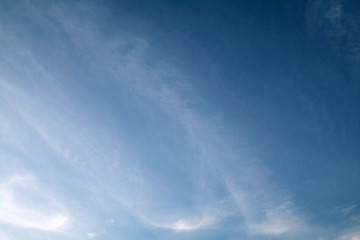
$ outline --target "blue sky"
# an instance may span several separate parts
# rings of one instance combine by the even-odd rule
[[[268,1],[5,1],[0,2],[0,240],[37,239],[137,239],[256,240],[269,239],[360,240],[360,71],[360,3],[351,0]]]

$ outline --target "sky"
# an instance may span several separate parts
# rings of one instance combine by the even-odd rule
[[[200,1],[56,0],[1,0],[0,8],[0,240],[79,240],[83,239],[150,240],[283,240],[360,240],[360,2],[347,0],[282,1],[278,0]]]

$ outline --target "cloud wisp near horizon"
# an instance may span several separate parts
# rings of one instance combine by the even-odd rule
[[[185,2],[179,5],[172,2],[149,5],[145,2],[79,1],[75,3],[54,1],[44,2],[20,1],[16,4],[6,1],[0,4],[0,43],[3,49],[0,54],[0,238],[9,239],[116,239],[317,239],[352,240],[359,238],[360,215],[358,203],[359,195],[353,192],[357,185],[359,128],[354,125],[359,119],[359,110],[352,110],[360,96],[355,71],[351,68],[358,60],[334,46],[330,38],[328,46],[344,64],[350,60],[349,68],[339,66],[334,76],[323,82],[332,73],[325,69],[336,62],[314,62],[325,50],[313,51],[310,45],[320,28],[313,15],[322,7],[332,9],[333,19],[338,17],[337,11],[346,11],[346,4],[339,1],[330,7],[320,1],[311,1],[302,7],[302,15],[289,3],[267,9],[247,1],[237,5],[213,3],[206,6],[199,3]],[[286,43],[287,55],[276,51],[283,41],[297,43],[287,32],[288,23],[279,24],[274,11],[288,18],[286,10],[295,12],[294,18],[304,19],[304,30],[310,38],[297,47]],[[267,18],[272,29],[260,30]],[[254,19],[248,14],[252,10],[262,14]],[[265,33],[269,39],[266,43],[259,41]],[[267,66],[258,72],[258,63]],[[282,71],[282,64],[292,70]],[[312,66],[320,69],[310,73]],[[341,109],[334,108],[341,103]]]

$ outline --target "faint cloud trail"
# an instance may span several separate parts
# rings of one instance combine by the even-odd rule
[[[255,234],[264,234],[277,235],[297,229],[300,222],[288,197],[271,186],[266,168],[258,160],[254,165],[253,156],[245,152],[235,151],[227,146],[236,141],[226,134],[227,130],[219,120],[209,120],[199,114],[196,108],[189,107],[191,101],[179,93],[183,91],[182,86],[175,85],[177,81],[184,82],[187,77],[182,73],[176,71],[174,67],[164,64],[159,64],[152,68],[145,65],[144,60],[148,58],[147,54],[149,47],[144,40],[134,41],[123,36],[116,36],[112,39],[101,39],[96,26],[91,28],[84,28],[80,31],[74,31],[81,26],[65,24],[65,28],[74,39],[74,43],[87,50],[98,62],[109,63],[106,67],[113,70],[113,81],[119,84],[119,88],[128,88],[130,95],[142,97],[135,104],[148,106],[154,103],[161,106],[163,110],[175,116],[185,132],[190,145],[195,150],[193,154],[203,169],[211,169],[213,181],[219,181],[227,187],[229,196],[216,196],[214,201],[233,200],[241,215],[243,215],[249,230]],[[200,228],[216,221],[203,220],[189,221],[181,218],[170,224],[161,225],[155,223],[157,218],[161,219],[164,216],[148,215],[146,207],[141,210],[135,210],[130,206],[131,211],[147,222],[162,227],[173,229],[184,229]],[[132,42],[136,48],[124,58],[112,54],[105,46],[116,46],[115,42]],[[90,35],[92,39],[98,39],[98,42],[92,41],[89,47],[82,44]],[[192,184],[197,185],[199,177],[193,174]],[[229,209],[223,209],[224,215],[229,215]],[[171,83],[166,82],[167,78],[176,79]],[[199,187],[201,193],[206,185]],[[67,16],[66,21],[71,22],[71,18]],[[66,19],[60,15],[60,19]],[[170,213],[168,219],[172,218]]]
[[[119,34],[105,39],[99,31],[100,27],[96,16],[84,14],[95,9],[86,7],[78,16],[72,15],[67,5],[55,5],[47,11],[46,16],[60,24],[79,52],[94,61],[88,68],[95,66],[111,78],[106,80],[112,87],[122,91],[135,111],[150,109],[144,116],[153,119],[157,118],[157,113],[161,113],[166,117],[150,127],[157,128],[168,119],[175,119],[172,131],[180,126],[180,135],[186,139],[185,147],[191,150],[189,159],[179,159],[175,156],[171,163],[172,169],[178,171],[190,190],[183,192],[173,190],[185,183],[157,182],[152,179],[153,175],[166,175],[160,171],[152,175],[147,172],[146,162],[152,160],[132,153],[136,151],[142,152],[142,145],[130,150],[126,148],[126,137],[122,138],[111,132],[115,129],[90,121],[91,117],[84,112],[85,103],[73,103],[68,97],[65,89],[56,84],[63,79],[54,79],[41,62],[28,55],[28,60],[34,68],[31,73],[37,72],[40,78],[28,77],[39,84],[31,91],[16,84],[10,84],[8,79],[1,80],[2,92],[7,105],[19,115],[22,119],[59,158],[61,162],[69,163],[76,170],[80,172],[88,190],[99,199],[103,197],[113,199],[145,225],[177,231],[191,231],[214,227],[229,216],[240,215],[244,221],[236,222],[251,234],[276,235],[296,230],[300,221],[293,204],[288,196],[271,182],[270,171],[246,149],[243,148],[219,116],[205,116],[193,102],[196,90],[192,88],[190,77],[173,66],[165,63],[163,59],[154,59],[154,66],[147,65],[145,59],[149,59],[149,45],[145,38]],[[42,212],[31,212],[48,223],[32,222],[32,219],[24,223],[14,220],[18,224],[57,231],[69,220],[61,215],[48,216]],[[124,51],[124,45],[131,43],[132,50]],[[19,209],[21,215],[28,214],[27,210]],[[168,201],[171,194],[176,195],[172,197],[178,201]],[[190,200],[186,204],[182,202],[188,195]],[[96,233],[88,233],[88,237],[93,238]],[[16,211],[18,207],[10,204]],[[182,93],[191,92],[190,96]],[[35,10],[33,14],[41,14]],[[167,156],[163,162],[171,158]],[[111,200],[106,199],[104,205]],[[160,135],[166,133],[159,131]],[[167,190],[169,194],[161,190]]]
[[[308,28],[311,33],[321,36],[325,36],[327,40],[334,50],[338,52],[342,56],[358,61],[360,61],[360,18],[347,10],[350,6],[349,1],[337,0],[326,1],[322,0],[312,0],[308,2],[306,15]]]
[[[26,196],[30,192],[36,195],[36,199],[40,197],[44,198],[43,200],[43,204],[50,199],[46,196],[44,196],[37,186],[34,177],[29,175],[25,176],[16,175],[4,182],[0,183],[0,192],[2,197],[0,200],[0,222],[11,224],[17,227],[26,228],[31,228],[45,231],[58,232],[63,231],[69,222],[69,218],[53,209],[46,207],[38,207],[42,203],[31,202],[27,199],[26,205],[32,204],[32,207],[25,207],[22,197]],[[55,211],[55,213],[51,213]]]

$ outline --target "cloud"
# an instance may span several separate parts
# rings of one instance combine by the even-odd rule
[[[12,236],[6,235],[7,234],[0,231],[1,239],[4,240],[13,240],[17,239]]]
[[[240,215],[245,221],[238,221],[235,228],[248,229],[250,234],[276,235],[297,229],[298,217],[293,205],[286,194],[274,187],[267,169],[261,161],[254,160],[256,153],[250,153],[240,146],[239,140],[231,132],[218,115],[202,115],[202,109],[196,106],[194,99],[201,99],[193,89],[186,73],[180,71],[160,57],[153,58],[149,56],[150,46],[144,37],[114,34],[113,39],[102,38],[96,18],[86,19],[73,15],[64,5],[56,6],[50,10],[49,18],[60,24],[73,44],[83,51],[78,52],[96,61],[86,68],[91,71],[92,66],[101,69],[113,91],[124,95],[127,106],[136,117],[125,119],[129,122],[138,122],[131,130],[148,126],[136,140],[137,144],[125,144],[132,136],[121,135],[125,127],[121,125],[121,117],[126,118],[126,113],[119,112],[115,124],[103,125],[92,119],[110,120],[89,114],[96,110],[86,107],[89,103],[67,95],[66,89],[59,83],[63,81],[73,87],[72,82],[78,79],[56,79],[37,58],[27,54],[29,65],[26,69],[31,73],[24,81],[35,82],[33,89],[24,87],[22,82],[13,83],[5,77],[0,81],[2,97],[7,105],[48,148],[57,156],[56,161],[69,164],[75,175],[81,176],[86,188],[98,202],[94,204],[97,208],[112,209],[119,205],[143,224],[175,231],[194,231],[213,226],[230,216]],[[52,215],[40,209],[24,208],[14,202],[11,193],[7,202],[2,202],[2,209],[9,203],[8,213],[19,217],[10,223],[49,231],[59,231],[70,221],[66,214],[56,213]],[[31,151],[33,146],[25,145],[19,133],[9,142],[19,148],[24,149],[34,158],[39,155]],[[10,133],[18,126],[9,119]],[[189,152],[184,158],[172,152]],[[149,67],[145,60],[151,58],[155,64]],[[155,151],[168,148],[170,153],[164,153]],[[169,144],[167,140],[171,140],[179,144]],[[132,50],[124,49],[128,43]],[[95,233],[88,233],[88,237],[94,237]],[[97,83],[102,86],[104,77]],[[9,185],[4,189],[14,189]],[[145,137],[150,138],[139,143]],[[74,66],[80,63],[71,62]],[[24,70],[20,69],[21,76]],[[44,161],[50,165],[50,161]]]
[[[87,234],[90,239],[95,237],[96,234],[94,233],[89,233]]]
[[[259,187],[254,191],[250,191],[246,189],[242,189],[243,187],[235,182],[228,179],[227,184],[228,188],[236,203],[246,223],[249,233],[257,235],[277,235],[289,232],[293,232],[299,230],[303,225],[301,218],[296,212],[291,201],[287,200],[287,197],[278,192],[269,190],[265,187]],[[259,202],[259,198],[263,198]]]
[[[210,226],[215,220],[216,219],[212,216],[205,215],[201,217],[199,217],[181,218],[171,223],[161,222],[162,223],[155,222],[152,220],[147,219],[143,217],[144,221],[149,224],[153,226],[158,228],[162,228],[177,231],[188,231],[197,230]]]
[[[39,191],[34,178],[30,176],[15,175],[8,180],[0,183],[0,192],[2,197],[0,200],[0,222],[10,224],[17,227],[26,228],[32,228],[44,231],[58,232],[63,230],[66,225],[69,221],[69,218],[63,214],[53,209],[46,207],[42,209],[41,204],[47,204],[44,202],[34,204],[28,198],[25,203],[21,200],[30,194],[35,194],[34,198],[39,199],[46,197],[37,195],[42,193]]]
[[[199,191],[187,193],[196,196],[204,195],[203,200],[200,204],[207,204],[212,201],[219,203],[225,199],[229,198],[228,192],[234,200],[240,214],[245,218],[246,227],[252,234],[276,235],[296,230],[300,224],[299,218],[286,194],[276,190],[272,185],[266,169],[260,161],[253,161],[255,153],[250,155],[246,150],[239,149],[237,143],[224,124],[217,116],[203,116],[196,107],[192,107],[192,98],[182,92],[194,92],[186,83],[187,75],[177,71],[175,67],[162,63],[161,59],[154,60],[157,64],[152,68],[146,65],[144,61],[148,56],[149,47],[145,39],[133,42],[134,46],[133,51],[127,55],[126,62],[121,64],[110,54],[104,55],[107,51],[97,51],[105,45],[115,46],[111,43],[119,40],[115,36],[114,40],[104,39],[108,44],[101,41],[101,45],[94,43],[88,51],[94,54],[95,59],[113,63],[111,69],[115,69],[113,80],[122,89],[128,89],[133,98],[139,96],[132,104],[139,109],[151,108],[155,112],[157,106],[160,113],[165,112],[175,119],[174,124],[181,127],[189,148],[193,150],[190,155],[195,159],[190,162],[194,166],[201,166],[197,172],[194,167],[185,179],[189,181],[189,185]],[[194,217],[174,219],[173,215],[177,214],[187,208],[194,209],[198,207],[196,203],[190,207],[168,202],[158,189],[163,189],[161,185],[151,185],[144,180],[144,189],[156,189],[148,194],[155,198],[148,197],[149,204],[156,199],[168,206],[171,211],[156,211],[150,208],[151,204],[137,205],[139,199],[134,198],[127,208],[146,223],[158,227],[177,231],[194,230],[209,226],[217,222],[216,217],[206,216],[199,218]],[[82,32],[83,36],[76,34],[74,43],[78,44],[84,42],[88,35],[96,35],[95,39],[99,38],[99,34],[93,28],[87,32]],[[215,194],[211,184],[222,186],[225,195]],[[182,169],[187,163],[185,158],[178,167]],[[219,210],[225,212],[223,215],[228,215],[228,208]],[[156,118],[155,114],[149,113],[149,119]],[[122,194],[118,199],[123,203],[125,198]],[[176,193],[180,199],[184,196],[180,193]],[[121,38],[120,42],[132,41]],[[69,33],[77,26],[72,25]],[[178,85],[176,79],[184,84]],[[237,180],[239,175],[242,180]],[[205,198],[211,196],[210,200]]]
[[[301,226],[300,222],[296,218],[296,217],[291,214],[288,213],[289,209],[286,208],[288,207],[283,206],[278,209],[271,209],[266,211],[265,220],[261,221],[260,223],[256,223],[252,226],[249,227],[257,234],[270,235],[277,235],[296,230]]]
[[[337,240],[360,240],[360,229],[352,229],[354,230],[350,230],[337,238]]]
[[[311,33],[323,36],[325,36],[332,47],[339,53],[344,56],[358,61],[360,58],[360,18],[346,9],[349,9],[348,2],[339,0],[323,1],[325,0],[312,0],[308,2],[307,15],[307,24]]]
[[[353,211],[357,209],[357,205],[354,204],[346,207],[341,208],[340,210],[343,215],[348,215],[352,213]]]
[[[204,217],[199,220],[197,219],[181,219],[177,221],[174,225],[173,229],[174,229],[177,231],[185,231],[199,229],[209,225],[213,222],[213,218],[211,217]]]

